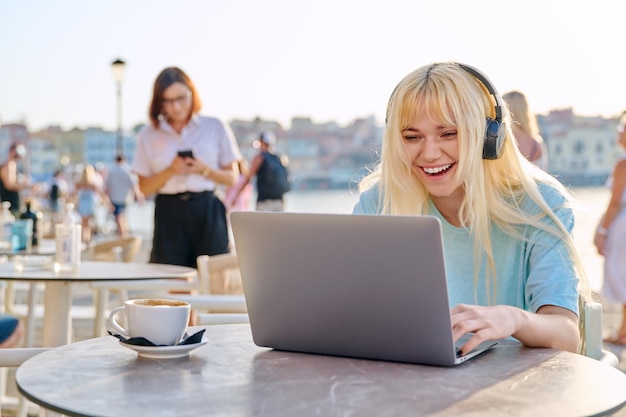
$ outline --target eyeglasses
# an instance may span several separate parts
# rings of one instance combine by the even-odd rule
[[[187,91],[185,94],[171,99],[162,98],[162,102],[164,106],[174,105],[176,103],[182,104],[190,99],[192,95],[190,91]]]
[[[617,131],[619,134],[623,133],[625,128],[624,124],[619,124],[617,127]]]

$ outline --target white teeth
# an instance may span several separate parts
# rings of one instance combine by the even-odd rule
[[[430,168],[423,167],[424,172],[428,173],[429,174],[436,174],[446,170],[450,168],[452,164],[448,164],[443,166],[438,167]]]

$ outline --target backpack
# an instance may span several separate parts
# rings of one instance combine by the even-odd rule
[[[279,199],[283,197],[283,195],[291,189],[289,178],[289,173],[287,167],[284,165],[280,156],[267,152],[263,154],[264,161],[261,169],[257,175],[257,182],[258,194],[268,199]]]
[[[54,183],[52,186],[49,194],[51,202],[52,201],[57,201],[59,197],[59,187],[57,183]]]

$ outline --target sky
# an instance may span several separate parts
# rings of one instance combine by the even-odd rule
[[[626,108],[625,58],[621,49],[626,2],[611,0],[528,0],[511,2],[500,0],[168,0],[111,0],[96,2],[80,0],[0,0],[0,123],[25,123],[31,132],[55,124],[64,129],[98,127],[114,131],[117,127],[117,98],[111,63],[119,57],[127,63],[122,89],[123,129],[129,129],[148,120],[147,111],[154,79],[163,68],[176,65],[186,71],[197,86],[203,105],[201,113],[227,120],[260,118],[277,121],[289,129],[292,117],[310,117],[316,124],[334,121],[344,126],[357,118],[373,116],[382,125],[388,98],[396,84],[409,72],[430,62],[454,60],[472,65],[484,72],[501,94],[516,89],[525,93],[534,112],[543,115],[554,109],[572,108],[577,115],[614,117]]]

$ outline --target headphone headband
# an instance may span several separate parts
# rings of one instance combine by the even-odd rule
[[[493,85],[489,80],[485,74],[484,74],[476,68],[466,64],[456,63],[464,70],[472,75],[480,81],[494,98],[496,103],[495,108],[495,120],[501,123],[502,119],[502,111],[503,103],[499,93]]]

